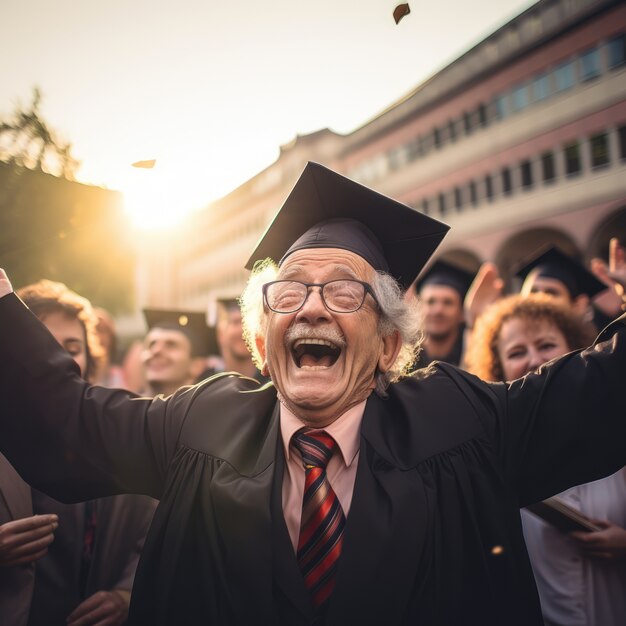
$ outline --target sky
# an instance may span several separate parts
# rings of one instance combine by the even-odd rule
[[[166,225],[222,196],[274,162],[281,146],[297,136],[325,128],[349,134],[535,2],[524,0],[440,0],[430,3],[410,1],[411,12],[396,26],[392,16],[397,0],[187,0],[3,0],[0,33],[0,119],[9,115],[17,103],[29,104],[34,85],[43,90],[42,115],[73,146],[73,154],[82,162],[76,179],[125,192],[127,210],[138,226]],[[157,160],[154,169],[137,170],[130,163],[148,159]]]

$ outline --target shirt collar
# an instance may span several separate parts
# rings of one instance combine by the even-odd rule
[[[365,408],[366,402],[365,400],[348,410],[332,423],[323,429],[336,441],[346,466],[350,466],[359,450],[360,444],[360,428]],[[280,425],[286,461],[290,459],[290,445],[291,437],[305,425],[281,402],[280,407]]]

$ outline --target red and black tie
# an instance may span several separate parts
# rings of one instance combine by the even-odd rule
[[[322,430],[303,429],[294,435],[293,443],[301,454],[305,471],[305,483],[300,533],[297,550],[297,559],[314,606],[320,612],[325,610],[326,604],[333,590],[338,562],[341,552],[345,522],[345,517],[340,503],[327,478],[326,467],[337,445],[333,438]]]

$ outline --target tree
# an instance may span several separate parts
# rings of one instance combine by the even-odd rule
[[[0,161],[10,164],[43,171],[72,180],[79,163],[71,154],[71,144],[62,142],[41,116],[40,109],[42,95],[39,87],[34,87],[30,108],[24,108],[18,103],[15,110],[8,120],[0,120]]]

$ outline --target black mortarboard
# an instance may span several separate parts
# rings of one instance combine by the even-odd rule
[[[515,275],[524,280],[532,271],[538,276],[556,279],[563,283],[569,291],[572,298],[576,298],[579,294],[586,294],[591,298],[607,288],[605,284],[595,277],[595,275],[581,264],[567,255],[555,246],[548,246],[540,249],[517,270]]]
[[[438,246],[448,230],[449,226],[336,173],[316,163],[309,162],[279,211],[259,242],[246,267],[251,270],[255,262],[269,257],[280,262],[295,250],[326,247],[345,249],[360,255],[377,270],[387,271],[405,287],[409,286]]]
[[[455,289],[463,299],[474,278],[475,274],[443,260],[436,260],[420,278],[416,285],[416,291],[419,293],[422,288],[427,285],[444,285]]]
[[[223,297],[217,299],[217,303],[226,310],[229,311],[236,310],[240,310],[239,299],[235,297]]]
[[[204,312],[196,312],[176,310],[150,309],[144,309],[143,313],[149,330],[156,328],[160,328],[179,331],[189,338],[192,348],[192,356],[202,356],[219,353],[216,340],[215,329],[208,326],[206,322],[206,316]]]

